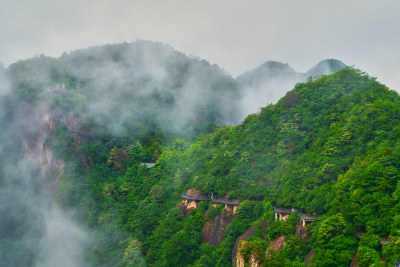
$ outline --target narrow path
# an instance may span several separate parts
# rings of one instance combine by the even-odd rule
[[[185,199],[194,200],[203,201],[208,200],[208,197],[206,196],[188,196],[185,194],[181,194],[181,197]]]
[[[188,196],[185,194],[181,194],[181,197],[185,199],[192,200],[203,201],[210,200],[215,203],[220,203],[230,205],[238,205],[242,202],[238,200],[233,200],[218,198],[210,198],[206,196],[202,195],[203,196]]]

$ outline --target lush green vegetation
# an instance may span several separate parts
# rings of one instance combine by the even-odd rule
[[[249,240],[243,255],[256,251],[266,265],[300,264],[312,248],[316,253],[312,260],[319,266],[348,266],[357,252],[360,266],[375,264],[393,263],[400,255],[396,245],[400,236],[400,226],[398,222],[399,196],[400,111],[399,96],[367,75],[351,68],[346,68],[334,74],[298,85],[276,104],[263,108],[259,114],[251,114],[241,125],[219,128],[211,133],[203,133],[193,142],[178,139],[162,148],[157,166],[149,169],[139,163],[149,158],[149,151],[138,142],[131,143],[120,138],[86,140],[77,150],[59,150],[61,156],[68,158],[68,152],[84,155],[90,159],[90,165],[66,173],[64,205],[80,206],[82,221],[103,234],[104,240],[92,250],[93,264],[98,265],[118,262],[120,266],[146,264],[160,266],[230,266],[231,252],[236,239],[253,224],[264,225]],[[204,216],[212,203],[203,202],[186,217],[176,206],[180,200],[180,194],[190,188],[196,188],[207,194],[215,193],[221,196],[229,193],[231,198],[244,200],[224,236],[224,241],[217,246],[201,244],[201,231],[210,216]],[[299,219],[295,213],[285,222],[274,221],[271,203],[280,206],[293,206],[319,215],[319,220],[310,226],[307,238],[300,238],[293,233]],[[265,251],[271,240],[285,234],[286,244],[284,249],[266,258]],[[56,148],[67,131],[55,131],[51,144]],[[387,245],[380,245],[380,239],[387,239],[389,234],[393,241]]]
[[[216,67],[150,43],[158,58],[162,58],[168,74],[144,63],[149,58],[141,58],[149,45],[140,43],[135,46],[123,45],[74,52],[57,60],[43,57],[17,63],[7,69],[14,88],[12,102],[37,103],[49,102],[50,112],[59,119],[63,114],[78,121],[80,132],[71,132],[66,123],[59,123],[46,142],[68,165],[59,186],[58,199],[63,206],[78,209],[78,220],[93,230],[98,238],[88,250],[88,257],[94,266],[230,266],[232,250],[237,239],[252,226],[257,229],[240,250],[247,260],[254,254],[264,266],[302,265],[311,248],[315,253],[312,259],[316,266],[348,266],[357,253],[359,266],[392,264],[400,258],[400,181],[400,96],[368,75],[352,68],[345,68],[335,73],[299,84],[276,104],[266,106],[257,114],[251,114],[237,126],[220,126],[236,106],[229,104],[237,92],[237,84]],[[242,201],[232,221],[224,232],[224,240],[217,246],[202,243],[202,230],[207,222],[222,212],[222,206],[212,207],[211,201],[201,201],[198,208],[184,214],[180,208],[181,194],[192,187],[208,195],[228,196]],[[295,207],[309,214],[316,214],[320,217],[307,228],[307,235],[300,237],[294,233],[300,216],[293,212],[287,221],[275,221],[273,206]],[[179,96],[188,85],[204,87],[204,97],[187,120],[175,107]],[[105,70],[95,67],[106,62],[116,68],[129,70],[124,77],[115,76],[101,84],[90,72],[91,67],[97,75]],[[267,249],[271,241],[285,235],[285,247],[277,253]],[[52,94],[43,89],[64,83],[68,89],[66,93]],[[148,168],[140,163],[157,161],[157,166]],[[182,125],[169,127],[177,119],[186,119]],[[106,112],[92,112],[99,102]],[[133,65],[125,59],[127,55],[141,64]],[[156,74],[162,77],[154,83],[148,76]],[[99,93],[104,93],[113,100],[109,103]],[[200,73],[194,82],[190,73]],[[152,69],[142,74],[140,68]],[[135,79],[127,79],[135,72]],[[76,135],[83,137],[77,143]]]

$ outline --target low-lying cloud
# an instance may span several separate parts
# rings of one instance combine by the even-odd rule
[[[0,266],[41,266],[45,267],[56,266],[86,266],[83,255],[88,241],[88,233],[77,224],[72,217],[56,203],[51,193],[47,191],[46,182],[42,180],[37,161],[24,157],[25,152],[21,144],[21,130],[16,125],[37,125],[41,121],[33,121],[21,116],[14,117],[13,115],[18,113],[18,104],[11,105],[9,81],[1,73],[0,78],[0,126],[2,130],[0,134],[0,244]]]

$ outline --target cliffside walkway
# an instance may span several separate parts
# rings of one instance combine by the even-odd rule
[[[238,200],[232,200],[221,198],[211,198],[211,200],[215,203],[220,203],[228,205],[238,205],[242,202]]]
[[[201,196],[189,196],[185,194],[181,194],[181,196],[182,198],[190,200],[205,201],[209,199],[208,197],[203,195]]]
[[[300,222],[302,223],[303,227],[306,226],[307,223],[311,223],[317,220],[319,218],[316,216],[309,216],[306,214],[300,214]]]
[[[300,222],[303,226],[303,227],[307,225],[305,224],[311,223],[317,220],[319,216],[312,215],[314,216],[310,216],[306,214],[302,213],[300,209],[292,208],[282,208],[274,206],[275,215],[275,219],[278,220],[286,220],[291,213],[296,212],[300,213]],[[209,200],[215,203],[218,203],[225,204],[225,206],[229,205],[238,206],[243,201],[237,200],[232,200],[225,198],[221,198],[211,197],[204,195],[189,195],[182,193],[181,196],[183,199],[195,201],[205,201]]]
[[[302,227],[306,226],[306,224],[316,221],[318,218],[316,215],[310,216],[304,213],[303,212],[302,214],[300,209],[292,208],[284,208],[274,207],[275,215],[275,219],[278,220],[286,220],[288,217],[292,212],[296,212],[300,213],[300,223],[304,226]]]
[[[215,203],[220,203],[228,205],[238,205],[242,202],[241,201],[237,200],[231,200],[224,198],[214,198],[203,195],[197,196],[189,196],[185,194],[181,194],[181,197],[184,199],[199,201],[203,201],[210,200]]]

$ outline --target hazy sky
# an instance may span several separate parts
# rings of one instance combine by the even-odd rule
[[[7,65],[19,59],[24,59],[40,54],[58,56],[66,51],[109,43],[130,42],[139,39],[157,41],[169,44],[176,49],[190,55],[198,56],[218,65],[234,76],[238,75],[259,65],[268,59],[289,63],[296,71],[304,72],[319,61],[326,58],[336,58],[367,72],[393,89],[400,90],[400,0],[394,0],[205,0],[40,0],[0,0],[0,61]]]

